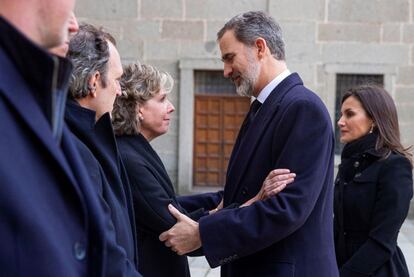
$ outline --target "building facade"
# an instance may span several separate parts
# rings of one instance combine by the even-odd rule
[[[163,160],[174,184],[179,192],[184,194],[196,191],[214,190],[222,186],[225,167],[237,129],[248,107],[248,100],[238,98],[221,77],[222,64],[215,34],[228,19],[237,14],[251,10],[264,10],[273,16],[282,26],[286,44],[287,68],[300,74],[305,84],[323,99],[335,123],[341,91],[350,86],[367,80],[381,83],[391,94],[397,104],[403,143],[407,145],[414,145],[414,0],[242,0],[238,1],[220,0],[84,0],[77,1],[76,14],[79,20],[103,26],[116,37],[121,55],[124,63],[135,61],[152,64],[170,73],[175,79],[175,87],[170,97],[176,108],[169,132],[155,140],[153,145]]]

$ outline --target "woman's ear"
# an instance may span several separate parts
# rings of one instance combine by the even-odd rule
[[[370,133],[372,133],[374,129],[376,126],[375,122],[373,121],[372,120],[371,126],[369,132]]]
[[[137,115],[140,122],[144,120],[144,117],[142,111],[143,110],[142,105],[139,105]]]

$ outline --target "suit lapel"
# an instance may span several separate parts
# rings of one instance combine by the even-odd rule
[[[282,81],[272,92],[265,101],[246,131],[242,139],[240,138],[241,130],[239,133],[230,160],[227,173],[227,177],[225,189],[225,200],[227,204],[233,202],[239,189],[239,184],[243,177],[259,143],[262,138],[265,131],[270,122],[274,119],[279,109],[280,103],[285,95],[295,86],[303,84],[299,76],[295,72]]]
[[[96,123],[94,127],[94,134],[98,141],[95,142],[95,144],[99,144],[103,146],[101,149],[102,153],[105,153],[105,155],[110,155],[108,160],[114,163],[114,165],[119,173],[120,176],[121,172],[121,167],[119,163],[120,161],[119,155],[114,133],[112,127],[110,115],[109,113],[105,113],[99,119]]]
[[[249,118],[251,112],[251,108],[250,107],[249,111],[245,117],[240,129],[237,137],[229,160],[227,173],[231,170],[231,166],[233,163],[234,158],[239,149],[240,145],[241,142],[243,137],[246,132],[247,124],[248,126],[247,122]]]

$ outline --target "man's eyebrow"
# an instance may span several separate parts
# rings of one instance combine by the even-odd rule
[[[227,53],[222,56],[222,61],[225,61],[234,57],[236,55],[233,53]]]

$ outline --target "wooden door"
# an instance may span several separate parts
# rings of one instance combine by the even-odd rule
[[[195,98],[194,136],[193,181],[195,186],[223,186],[225,182],[227,166],[231,153],[234,144],[241,125],[245,116],[248,111],[250,103],[249,98],[231,95],[196,95]]]

